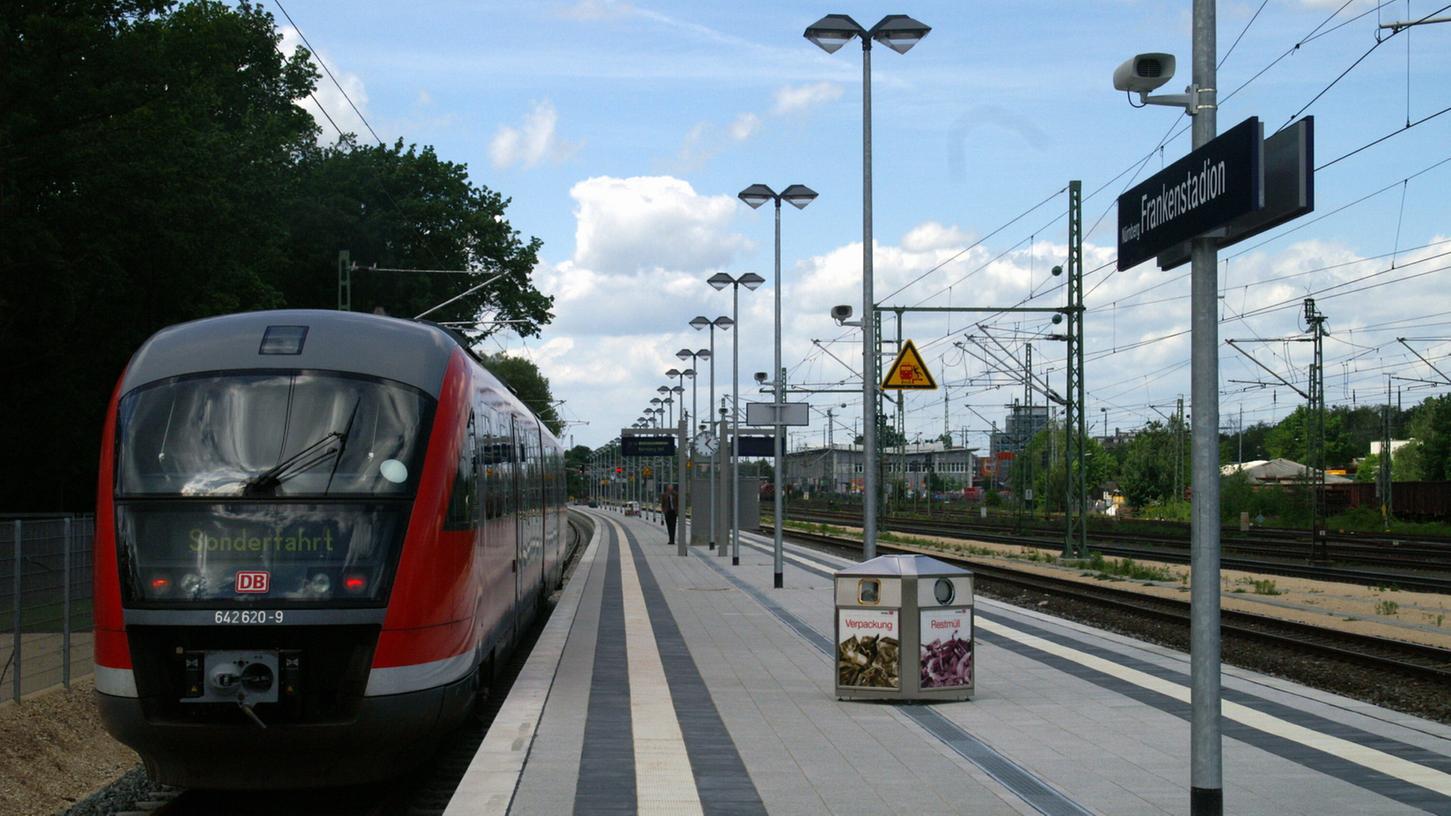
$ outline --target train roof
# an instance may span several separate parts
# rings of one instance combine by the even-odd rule
[[[367,314],[324,310],[279,310],[216,316],[164,328],[147,340],[133,356],[122,384],[123,393],[145,384],[193,373],[224,370],[307,369],[343,371],[380,377],[408,384],[437,398],[450,357],[460,345],[452,335],[431,324]]]
[[[545,437],[559,444],[535,413],[488,369],[460,335],[430,322],[344,311],[295,309],[242,313],[201,319],[165,328],[150,337],[133,356],[122,381],[122,394],[151,383],[180,376],[222,370],[309,369],[356,373],[402,382],[438,398],[450,358],[460,348],[492,379],[498,393],[516,413],[535,419]]]

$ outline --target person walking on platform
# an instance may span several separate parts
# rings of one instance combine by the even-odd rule
[[[660,506],[668,536],[668,545],[673,546],[675,542],[676,525],[679,509],[679,500],[675,485],[666,485],[661,495]]]

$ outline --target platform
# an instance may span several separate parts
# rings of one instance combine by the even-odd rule
[[[679,558],[657,523],[592,509],[597,532],[448,809],[447,814],[680,813],[725,814],[1183,814],[1189,812],[1188,660],[1182,653],[979,598],[976,695],[972,701],[926,705],[845,702],[835,699],[830,572],[847,562],[788,546],[784,589],[773,589],[769,540],[746,534],[738,567],[698,547]],[[1451,813],[1451,727],[1229,667],[1224,671],[1224,812],[1238,815]]]

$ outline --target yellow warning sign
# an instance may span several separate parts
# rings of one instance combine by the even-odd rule
[[[887,370],[880,387],[885,390],[933,390],[937,388],[936,382],[928,370],[914,344],[911,340],[907,340],[893,363]]]

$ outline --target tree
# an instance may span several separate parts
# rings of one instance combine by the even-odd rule
[[[25,397],[0,402],[0,446],[27,468],[8,470],[0,487],[0,510],[85,510],[94,504],[101,419],[118,376],[143,339],[165,326],[212,315],[286,306],[334,308],[337,250],[348,247],[366,265],[469,269],[469,276],[357,272],[356,305],[410,317],[502,271],[505,276],[430,318],[474,321],[483,310],[532,335],[550,318],[551,299],[535,290],[530,279],[539,248],[538,239],[523,240],[504,218],[507,198],[467,181],[465,166],[441,160],[430,148],[359,148],[350,137],[320,149],[317,124],[296,102],[309,96],[318,80],[304,48],[283,56],[273,17],[245,1],[232,7],[212,0],[83,0],[47,4],[21,1],[0,5],[0,225],[0,351]]]
[[[500,353],[496,355],[484,357],[484,364],[490,371],[513,390],[517,397],[538,415],[551,432],[557,436],[563,429],[563,423],[557,415],[549,382],[532,360]]]
[[[1064,456],[1066,437],[1062,423],[1055,423],[1037,433],[1030,442],[1027,451],[1015,461],[1013,471],[1017,475],[1026,458],[1032,461],[1032,486],[1039,500],[1045,502],[1044,507],[1061,509],[1067,497]],[[1085,443],[1086,484],[1091,496],[1095,490],[1111,477],[1114,471],[1114,460],[1096,439],[1088,436]]]
[[[1419,456],[1420,477],[1429,480],[1451,480],[1451,395],[1426,398],[1415,408],[1409,422],[1409,436],[1416,441],[1417,451],[1410,455]],[[1394,459],[1403,453],[1398,450],[1393,456],[1393,471],[1397,469]]]
[[[4,477],[2,505],[17,510],[85,509],[94,501],[101,418],[110,393],[131,352],[150,334],[166,325],[213,314],[281,305],[282,299],[264,275],[282,262],[287,225],[280,205],[293,191],[292,161],[315,143],[316,125],[293,101],[306,96],[316,78],[304,54],[279,55],[274,20],[260,9],[199,0],[176,8],[159,0],[95,0],[65,4],[7,3],[0,7],[5,69],[0,72],[0,241],[0,339],[11,382],[23,384],[25,397],[0,404],[0,447],[28,466]]]
[[[337,308],[337,251],[346,249],[359,268],[352,272],[351,308],[363,312],[380,308],[393,316],[413,317],[503,273],[483,288],[427,315],[433,321],[475,321],[483,314],[492,320],[523,321],[509,326],[523,336],[535,335],[551,318],[552,298],[535,289],[531,280],[541,245],[539,238],[523,239],[504,217],[509,200],[467,178],[467,165],[441,160],[432,148],[404,147],[402,139],[389,146],[360,146],[349,136],[333,147],[307,150],[298,164],[297,194],[288,207],[288,263],[277,268],[270,280],[293,308]],[[468,270],[468,275],[369,271],[373,268]]]
[[[589,469],[593,451],[587,445],[578,445],[565,451],[565,465],[567,480],[567,490],[569,495],[575,497],[583,497],[589,495],[590,473]]]
[[[1126,446],[1119,482],[1126,499],[1131,505],[1142,506],[1154,501],[1180,498],[1179,491],[1189,483],[1189,446],[1181,443],[1189,431],[1182,424],[1153,421],[1141,430]]]

